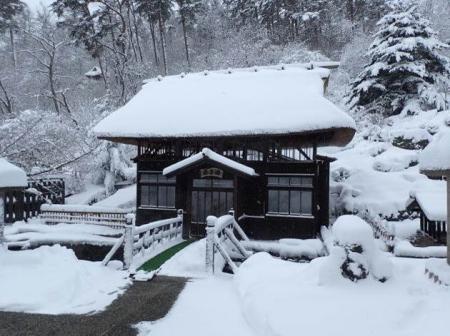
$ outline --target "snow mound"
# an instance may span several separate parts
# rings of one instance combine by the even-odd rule
[[[103,266],[99,263],[78,260],[72,250],[57,245],[51,247],[45,246],[34,250],[18,251],[0,251],[0,310],[31,313],[54,314],[86,314],[101,311],[115,300],[131,283],[127,273]]]
[[[331,283],[339,281],[343,277],[356,282],[371,276],[375,279],[383,282],[392,277],[392,264],[385,254],[378,249],[374,237],[372,227],[357,216],[347,215],[338,218],[332,228],[332,234],[334,238],[335,245],[330,249],[330,255],[325,262],[321,271],[321,283]]]

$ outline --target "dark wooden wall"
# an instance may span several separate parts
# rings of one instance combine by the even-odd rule
[[[244,163],[253,168],[261,176],[248,178],[241,176],[236,176],[235,196],[234,200],[235,206],[234,210],[237,218],[243,217],[239,222],[251,238],[257,239],[302,238],[312,238],[317,236],[322,225],[328,225],[329,219],[329,160],[271,162],[253,161]],[[267,173],[296,174],[309,174],[314,176],[313,197],[313,216],[303,216],[267,215]],[[192,179],[198,174],[198,170],[211,164],[198,165],[192,170],[177,176],[176,189],[176,205],[174,209],[152,209],[137,207],[137,224],[144,224],[152,221],[176,216],[176,209],[183,209],[185,213],[184,237],[189,237],[191,214],[191,191]],[[173,159],[169,160],[142,159],[137,159],[138,171],[161,171],[178,160]],[[137,204],[140,205],[140,186],[138,182],[137,193]]]

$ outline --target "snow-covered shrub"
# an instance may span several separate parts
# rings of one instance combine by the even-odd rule
[[[322,278],[326,281],[330,278],[330,274],[340,274],[341,277],[355,282],[371,277],[379,281],[383,282],[389,279],[392,275],[392,265],[390,261],[376,246],[372,229],[369,224],[357,216],[349,215],[345,215],[338,218],[332,228],[332,233],[334,240],[334,245],[331,249],[328,262],[324,263],[322,274]]]
[[[424,129],[406,129],[408,130],[396,131],[393,135],[392,144],[397,147],[404,149],[412,150],[417,149],[424,149],[429,143],[432,139],[432,137],[428,131]]]
[[[342,166],[333,170],[331,173],[332,180],[336,182],[340,182],[345,181],[349,176],[350,178],[350,169],[346,167],[342,167]]]

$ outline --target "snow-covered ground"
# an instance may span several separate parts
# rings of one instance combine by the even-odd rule
[[[309,263],[294,263],[274,258],[265,253],[255,254],[241,266],[236,276],[218,275],[209,277],[202,273],[197,260],[191,258],[199,255],[205,244],[201,241],[193,244],[170,260],[162,268],[166,273],[190,276],[194,268],[198,277],[190,281],[167,316],[157,322],[143,322],[138,325],[140,336],[161,336],[178,334],[195,335],[291,336],[302,334],[311,334],[315,336],[345,335],[352,336],[380,335],[389,336],[419,336],[432,334],[443,335],[447,329],[447,318],[450,313],[450,289],[433,283],[425,274],[425,260],[389,257],[393,265],[393,276],[384,284],[371,278],[354,283],[346,279],[331,279],[324,276],[323,268],[328,264],[330,256],[318,258]]]
[[[34,250],[18,251],[8,251],[0,250],[0,310],[20,312],[52,314],[86,314],[101,311],[125,291],[131,282],[126,272],[117,270],[111,267],[105,267],[98,263],[78,260],[72,250],[57,245],[52,247],[46,246],[40,247]]]
[[[411,116],[396,116],[388,118],[378,125],[369,120],[360,120],[358,124],[359,131],[352,142],[344,148],[324,148],[320,152],[338,159],[331,164],[331,179],[332,209],[338,212],[344,210],[351,213],[368,213],[375,216],[379,215],[389,218],[397,218],[400,212],[405,211],[415,193],[420,192],[426,193],[445,189],[445,181],[432,181],[419,172],[419,157],[423,147],[428,142],[444,133],[448,132],[450,123],[450,111],[438,112],[434,110]]]

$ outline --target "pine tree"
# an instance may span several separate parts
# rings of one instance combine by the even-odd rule
[[[187,33],[189,28],[193,28],[192,27],[196,21],[196,17],[203,9],[203,5],[201,1],[197,0],[176,0],[179,7],[179,12],[181,24],[183,32],[183,38],[184,42],[186,59],[189,71],[191,68],[191,63],[189,51],[189,46]]]
[[[435,32],[430,26],[430,22],[422,17],[415,6],[408,10],[402,10],[396,9],[386,15],[378,22],[379,30],[375,35],[375,40],[370,47],[368,54],[370,61],[365,67],[363,71],[351,85],[351,89],[348,99],[349,106],[354,109],[363,109],[369,112],[381,113],[385,115],[406,114],[414,114],[424,110],[436,108],[440,110],[445,108],[445,98],[439,91],[439,83],[448,82],[450,75],[449,59],[439,54],[440,50],[449,46],[439,41]]]

